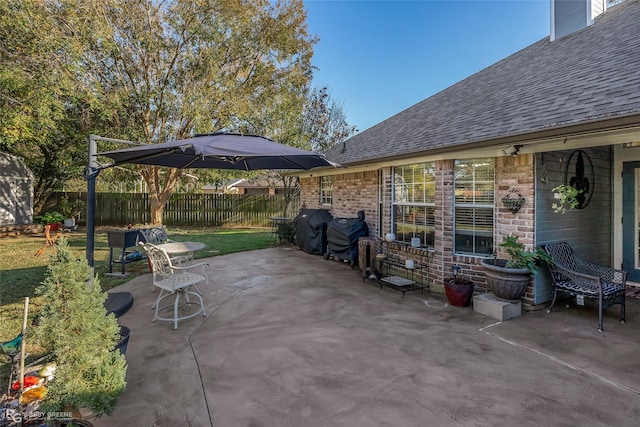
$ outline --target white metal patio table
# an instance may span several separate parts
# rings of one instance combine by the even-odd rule
[[[178,262],[190,262],[193,258],[195,252],[204,249],[206,245],[204,243],[196,242],[167,242],[156,246],[162,249],[169,255],[173,257],[175,256],[179,256]]]

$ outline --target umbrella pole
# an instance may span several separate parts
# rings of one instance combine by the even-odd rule
[[[94,271],[94,257],[95,235],[95,212],[96,190],[96,178],[101,170],[116,165],[114,164],[102,167],[98,167],[97,156],[97,140],[132,145],[144,145],[130,141],[104,137],[96,135],[90,134],[88,138],[88,164],[84,174],[87,181],[87,206],[86,239],[86,258],[91,270],[91,274],[90,283],[93,283]]]

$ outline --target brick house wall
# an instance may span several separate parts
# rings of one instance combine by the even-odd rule
[[[320,203],[320,177],[301,178],[300,182],[301,190],[301,205],[311,209],[328,209],[334,217],[357,218],[357,211],[365,211],[365,220],[369,228],[370,235],[377,236],[378,192],[378,171],[368,171],[364,172],[338,174],[333,176],[333,187],[332,191],[333,199],[332,205],[324,205]]]
[[[502,157],[496,158],[496,221],[494,235],[494,239],[499,258],[505,258],[506,254],[497,246],[508,236],[515,235],[519,236],[518,241],[524,244],[527,250],[533,250],[535,246],[535,209],[534,205],[535,195],[535,156],[531,154],[523,154],[518,156]],[[503,207],[502,199],[513,187],[525,198],[525,202],[519,211],[514,214],[509,210]],[[532,279],[522,300],[525,305],[533,305],[533,281]]]
[[[494,240],[498,258],[503,258],[507,256],[498,246],[506,236],[516,235],[529,251],[534,248],[535,212],[534,207],[535,183],[534,154],[522,154],[515,156],[495,157],[495,214]],[[456,263],[462,267],[461,274],[476,284],[476,291],[489,292],[481,265],[482,257],[463,255],[453,255],[453,176],[454,160],[437,161],[437,175],[436,204],[443,207],[436,210],[436,240],[434,268],[439,272],[439,285],[443,278],[452,276],[451,266]],[[502,199],[514,188],[525,198],[525,202],[519,211],[515,214],[503,206]],[[522,300],[525,305],[533,303],[533,282],[532,280]]]
[[[401,244],[383,244],[379,238],[376,245],[377,252],[387,251],[400,267],[406,258],[413,259],[419,262],[428,263],[428,270],[424,271],[422,279],[427,280],[431,291],[443,293],[442,283],[444,278],[452,276],[452,265],[457,264],[462,267],[461,274],[475,283],[477,292],[488,291],[483,271],[480,265],[482,257],[463,255],[455,255],[453,251],[454,231],[453,214],[454,188],[453,184],[454,168],[454,160],[441,160],[436,162],[435,223],[435,238],[433,252],[409,247]],[[534,248],[534,221],[535,217],[534,204],[535,185],[534,154],[522,154],[517,156],[499,157],[495,159],[495,217],[494,240],[496,246],[498,257],[506,257],[498,247],[506,235],[518,235],[520,241],[529,249]],[[364,210],[371,236],[384,236],[391,228],[391,167],[385,167],[380,170],[380,177],[384,180],[382,210],[382,230],[378,235],[378,171],[339,174],[334,176],[333,187],[333,206],[320,205],[320,177],[301,178],[301,200],[304,206],[315,209],[330,209],[333,217],[355,217],[357,210]],[[515,214],[502,206],[502,199],[513,187],[527,199],[521,209]],[[532,281],[522,302],[531,304],[533,300]]]

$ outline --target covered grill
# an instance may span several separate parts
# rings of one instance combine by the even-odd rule
[[[358,211],[358,218],[335,218],[327,225],[327,251],[324,256],[326,260],[331,256],[340,259],[350,261],[352,268],[358,260],[358,238],[369,236],[368,227],[365,221],[365,216],[364,211]]]
[[[328,223],[332,221],[333,217],[328,210],[316,209],[302,209],[293,221],[296,229],[296,245],[302,250],[311,254],[324,254],[327,243],[326,231]]]

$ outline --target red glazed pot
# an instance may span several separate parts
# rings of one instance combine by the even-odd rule
[[[474,284],[472,281],[464,279],[459,279],[456,284],[455,278],[444,278],[444,285],[445,293],[450,304],[457,307],[468,307],[473,296]]]

